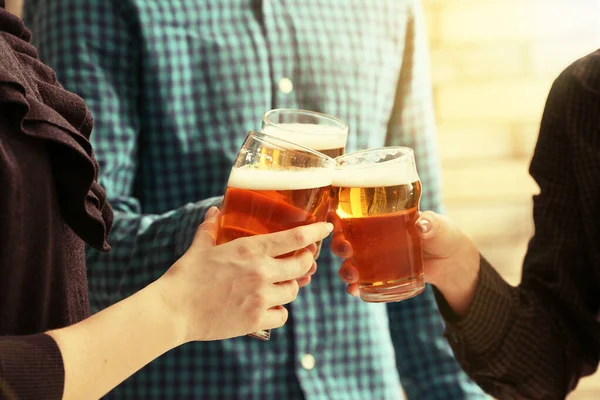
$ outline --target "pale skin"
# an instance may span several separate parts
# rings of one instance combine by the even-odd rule
[[[472,302],[477,287],[480,264],[480,255],[473,241],[452,222],[446,217],[428,211],[421,214],[417,222],[418,232],[421,237],[424,260],[424,270],[425,280],[436,287],[442,294],[450,306],[460,318],[466,315]],[[332,250],[339,256],[345,259],[340,269],[340,276],[348,285],[348,293],[354,296],[358,296],[358,270],[351,264],[352,249],[349,243],[343,238],[343,233],[336,228],[334,234],[332,245]],[[330,219],[337,225],[333,215]]]
[[[315,242],[326,238],[333,228],[331,224],[319,223],[282,232],[239,239],[219,246],[214,246],[220,212],[215,207],[207,213],[207,219],[199,228],[190,249],[159,279],[132,296],[70,327],[47,332],[58,343],[65,367],[64,399],[98,399],[148,363],[168,351],[187,342],[225,339],[244,335],[257,330],[279,328],[287,321],[288,313],[284,306],[296,298],[300,286],[297,278],[306,277],[300,281],[305,284],[316,267],[314,260]],[[295,256],[279,259],[274,257],[297,250]]]

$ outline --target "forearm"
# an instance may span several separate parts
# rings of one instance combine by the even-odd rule
[[[185,325],[165,300],[162,281],[158,281],[125,300],[74,325],[39,335],[0,338],[0,399],[98,399],[145,365],[160,355],[184,342]]]
[[[64,399],[96,399],[101,397],[120,383],[154,359],[171,349],[183,343],[184,333],[173,314],[161,297],[160,282],[156,282],[130,297],[110,307],[75,325],[48,333],[57,343],[63,358],[65,374]]]
[[[210,206],[220,204],[222,197],[217,197],[186,205],[176,210],[160,215],[141,214],[138,208],[125,206],[118,201],[113,202],[115,219],[109,241],[112,247],[111,252],[105,253],[89,248],[86,253],[91,304],[94,312],[104,308],[134,293],[159,278],[189,248],[197,228],[203,220],[206,212]]]
[[[435,279],[431,282],[443,297],[446,304],[453,314],[458,318],[464,317],[469,311],[475,295],[479,280],[481,257],[474,245],[470,242],[462,248],[456,249],[456,253],[453,258],[457,260],[451,271],[440,276],[439,279]]]
[[[158,280],[129,298],[73,326],[49,333],[55,340],[63,355],[65,375],[65,399],[99,398],[148,363],[172,348],[190,341],[219,340],[236,337],[261,329],[273,329],[281,326],[287,320],[287,311],[281,306],[294,300],[298,293],[297,278],[306,274],[314,262],[313,253],[306,247],[326,237],[332,230],[331,224],[319,223],[273,234],[243,238],[218,246],[214,245],[219,223],[219,212],[215,209],[197,231],[191,248]],[[301,250],[296,256],[279,259],[280,255]]]
[[[595,358],[582,336],[573,322],[580,317],[562,307],[559,300],[548,293],[542,296],[542,291],[527,287],[515,288],[506,283],[486,261],[482,259],[479,281],[468,313],[461,318],[454,313],[442,296],[438,292],[438,305],[447,322],[447,336],[458,360],[469,375],[489,393],[499,398],[564,398],[583,372],[584,368],[583,354],[590,353],[588,357]]]

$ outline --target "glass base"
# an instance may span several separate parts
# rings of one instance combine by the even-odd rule
[[[263,330],[259,331],[248,334],[248,336],[261,340],[266,341],[270,340],[270,330]]]
[[[419,294],[424,290],[425,286],[424,276],[420,275],[419,277],[411,279],[404,279],[383,283],[363,285],[359,287],[360,296],[363,301],[375,303],[390,302],[398,302],[415,296]]]

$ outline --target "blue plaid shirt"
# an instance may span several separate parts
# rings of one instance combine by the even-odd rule
[[[29,0],[25,12],[42,59],[54,68],[62,84],[84,97],[96,120],[92,139],[102,173],[101,180],[115,209],[115,223],[110,240],[113,250],[108,254],[88,251],[90,293],[94,309],[106,307],[157,279],[188,248],[207,207],[220,202],[233,160],[248,130],[259,128],[262,114],[268,109],[285,107],[318,110],[341,118],[350,125],[347,151],[390,145],[413,146],[424,189],[422,208],[440,211],[440,183],[425,31],[419,1],[411,0]],[[430,289],[416,298],[393,304],[368,304],[347,295],[338,275],[339,260],[324,250],[313,282],[291,306],[288,325],[273,332],[269,343],[245,337],[225,341],[188,344],[156,360],[110,394],[114,399],[402,399],[402,385],[409,398],[430,399],[480,398],[484,396],[459,368],[442,336],[443,326]]]

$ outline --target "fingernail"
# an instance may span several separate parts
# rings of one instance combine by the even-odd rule
[[[206,216],[204,217],[208,218],[206,219],[214,217],[217,213],[218,212],[218,208],[214,206],[213,206],[209,208],[206,213]]]
[[[326,230],[327,228],[328,232],[332,232],[334,227],[332,223],[327,223],[326,226]]]
[[[422,219],[417,222],[417,225],[423,234],[430,232],[432,228],[431,222],[425,219]]]
[[[353,279],[353,275],[352,273],[347,271],[347,272],[344,273],[344,278],[348,280],[352,280]]]

